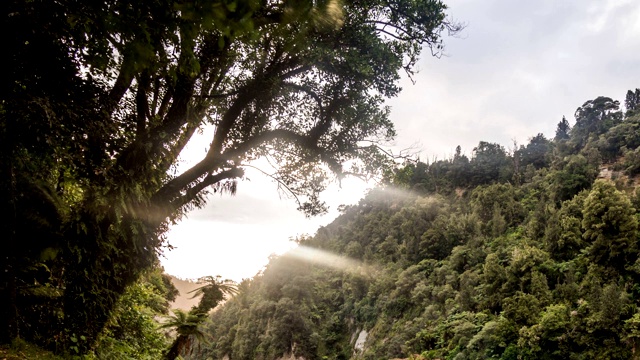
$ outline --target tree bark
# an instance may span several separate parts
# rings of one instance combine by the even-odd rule
[[[188,339],[188,337],[184,335],[178,335],[167,352],[165,356],[165,360],[175,360],[180,354],[183,350],[185,346],[185,344]]]

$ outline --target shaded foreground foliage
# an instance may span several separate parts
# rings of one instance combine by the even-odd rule
[[[638,90],[629,94],[625,113],[611,99],[602,97],[585,103],[576,113],[576,123],[571,129],[565,119],[559,123],[556,139],[549,140],[539,133],[526,144],[507,153],[501,145],[481,142],[470,159],[458,152],[454,158],[429,164],[409,164],[396,172],[392,188],[371,191],[358,205],[349,207],[331,224],[318,230],[316,236],[297,239],[304,250],[274,258],[260,275],[241,284],[239,294],[211,316],[208,332],[214,341],[192,358],[275,359],[289,353],[309,359],[631,359],[640,357],[640,261],[639,235],[640,199],[633,155],[639,148],[637,127],[640,122],[634,102]],[[365,329],[368,333],[363,349],[354,349],[356,338]],[[606,179],[597,179],[604,161],[611,171]]]
[[[49,351],[40,348],[32,344],[22,341],[24,340],[17,339],[11,344],[0,345],[0,355],[3,359],[12,360],[29,360],[33,359],[50,360],[63,360],[64,358],[56,355]]]
[[[71,0],[8,0],[0,3],[4,34],[5,69],[0,86],[0,203],[3,215],[0,230],[5,238],[0,264],[0,343],[20,336],[62,351],[86,353],[95,347],[121,297],[157,260],[166,227],[194,207],[204,205],[208,192],[235,192],[246,167],[265,157],[274,168],[264,169],[281,185],[297,197],[301,210],[313,215],[325,209],[319,195],[329,180],[349,174],[375,176],[388,161],[376,145],[395,135],[382,101],[399,93],[399,71],[411,72],[423,47],[440,53],[442,31],[459,29],[445,19],[445,5],[435,0],[312,1],[198,0],[83,1]],[[206,125],[216,129],[209,147],[198,163],[182,173],[176,173],[178,157],[192,136]],[[343,169],[345,161],[354,166]]]

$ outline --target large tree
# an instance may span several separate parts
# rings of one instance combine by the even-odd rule
[[[570,138],[570,132],[571,128],[569,124],[569,123],[564,116],[563,116],[561,121],[557,124],[555,139],[557,141],[559,141],[566,140]]]
[[[580,150],[587,143],[590,137],[596,138],[607,131],[612,127],[618,124],[622,121],[622,114],[619,110],[620,102],[607,97],[601,96],[593,100],[589,100],[576,110],[575,114],[576,122],[571,132],[571,138]]]
[[[377,144],[395,134],[382,101],[399,93],[397,82],[403,69],[410,75],[423,47],[440,54],[442,32],[460,30],[445,18],[446,5],[437,0],[269,0],[142,0],[138,1],[8,0],[0,5],[6,37],[3,43],[7,61],[0,86],[1,202],[5,214],[0,231],[7,237],[0,264],[3,342],[18,334],[17,318],[29,316],[17,306],[23,284],[47,287],[53,304],[61,304],[63,311],[50,311],[61,324],[51,327],[47,339],[84,339],[75,346],[80,352],[90,349],[120,294],[156,259],[167,226],[193,207],[203,205],[209,192],[234,192],[246,166],[256,159],[267,158],[273,166],[272,177],[298,197],[301,210],[314,215],[325,208],[318,195],[332,177],[375,174],[384,157]],[[192,136],[206,125],[215,128],[207,153],[192,168],[175,174],[176,160]],[[46,276],[37,277],[30,269],[41,265]]]
[[[640,89],[636,87],[635,92],[631,90],[628,90],[625,99],[625,106],[626,110],[625,117],[630,117],[638,113],[640,106]]]

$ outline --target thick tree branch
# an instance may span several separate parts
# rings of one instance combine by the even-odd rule
[[[245,154],[250,150],[258,147],[270,141],[281,140],[291,143],[307,150],[314,154],[319,156],[321,161],[325,162],[334,172],[340,173],[341,166],[339,162],[331,157],[328,152],[318,146],[317,140],[308,135],[303,135],[290,130],[282,129],[277,129],[262,133],[247,140],[235,148],[225,152],[222,158],[232,160]]]
[[[118,76],[111,90],[101,99],[101,103],[103,106],[104,113],[108,115],[112,114],[118,104],[132,83],[134,76],[130,70],[133,65],[133,61],[129,52],[125,51],[121,65],[118,74]]]
[[[340,174],[342,168],[339,162],[327,153],[318,147],[318,141],[331,127],[333,116],[349,99],[341,98],[332,102],[330,107],[318,123],[306,136],[286,129],[279,129],[263,132],[248,139],[235,147],[225,150],[223,148],[229,134],[242,114],[252,102],[261,97],[266,96],[281,85],[288,78],[296,76],[312,68],[311,65],[297,65],[297,59],[289,59],[279,63],[275,61],[268,67],[262,75],[258,75],[252,80],[236,91],[237,94],[230,107],[226,110],[216,128],[214,136],[209,150],[203,159],[195,165],[163,186],[152,198],[152,202],[158,204],[171,202],[180,197],[179,194],[204,175],[215,171],[243,158],[248,152],[267,142],[277,139],[293,143],[302,148],[306,149],[317,156],[335,172]],[[322,108],[322,100],[320,96],[307,87],[291,83],[286,85],[299,91],[303,91],[313,98]],[[177,100],[174,99],[174,103],[168,113],[167,118],[171,116]],[[175,95],[179,93],[176,88]]]
[[[277,129],[262,133],[246,140],[234,148],[228,150],[214,158],[207,156],[191,168],[162,187],[152,198],[153,203],[159,204],[173,201],[183,189],[203,175],[223,166],[226,162],[237,160],[246,154],[252,149],[256,148],[266,143],[277,139],[289,142],[306,149],[317,155],[334,170],[340,167],[339,163],[323,151],[310,137],[285,129]]]
[[[166,112],[173,97],[174,92],[172,87],[168,86],[166,91],[161,101],[160,106],[158,109],[156,114],[158,118],[164,118],[166,114]]]
[[[159,78],[156,77],[153,82],[154,83],[153,90],[153,94],[152,101],[150,109],[149,117],[153,117],[156,115],[159,96],[160,86],[160,82]]]
[[[286,72],[281,75],[281,79],[284,80],[295,76],[307,71],[311,70],[313,66],[311,65],[303,65],[296,68]]]
[[[216,154],[220,154],[223,142],[230,130],[233,123],[240,115],[243,109],[253,100],[255,94],[246,88],[244,90],[225,114],[220,124],[216,127],[216,131],[210,149],[202,160],[179,176],[173,179],[163,186],[154,197],[160,199],[172,198],[174,194],[184,188],[207,172],[213,171],[224,163],[223,157],[217,157]]]
[[[138,78],[138,86],[136,96],[136,137],[140,137],[144,132],[146,128],[146,120],[149,116],[149,110],[147,97],[147,93],[149,85],[149,75],[148,71],[144,71]]]
[[[322,117],[323,111],[323,105],[322,100],[319,95],[310,88],[307,86],[292,83],[288,82],[284,82],[283,85],[286,87],[288,87],[297,91],[300,91],[305,93],[314,99],[318,105],[320,112],[320,117]]]
[[[229,109],[226,111],[216,129],[212,143],[207,156],[212,157],[221,152],[225,141],[234,124],[248,104],[259,96],[270,92],[285,80],[302,72],[306,71],[307,67],[301,66],[293,70],[280,74],[283,70],[291,67],[291,65],[285,63],[275,64],[266,70],[265,74],[259,75],[247,84],[239,91],[236,99]]]
[[[199,125],[199,123],[195,121],[190,121],[187,125],[185,129],[180,136],[170,148],[166,153],[164,157],[160,160],[159,167],[160,171],[167,172],[174,163],[195,132]]]
[[[349,100],[343,97],[337,99],[330,103],[319,123],[314,126],[309,133],[310,138],[314,139],[315,142],[319,141],[320,137],[328,132],[332,125],[335,113],[340,109],[345,106],[349,105]]]
[[[142,136],[138,138],[127,148],[122,153],[116,164],[116,169],[121,169],[128,173],[142,162],[147,162],[151,159],[153,159],[162,151],[164,144],[171,142],[176,136],[180,129],[189,119],[189,103],[193,94],[194,88],[194,79],[181,75],[179,77],[172,103],[162,124],[155,128],[145,132]]]
[[[238,178],[244,176],[244,170],[240,168],[232,168],[216,174],[208,174],[203,180],[186,190],[184,195],[171,201],[167,206],[162,206],[162,204],[157,204],[161,208],[165,210],[163,217],[163,219],[170,216],[175,213],[176,210],[186,205],[195,200],[199,193],[207,187],[218,183],[224,180]]]

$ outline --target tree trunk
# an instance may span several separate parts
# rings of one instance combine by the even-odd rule
[[[127,233],[114,234],[109,219],[91,224],[90,216],[85,216],[83,222],[87,234],[70,234],[65,238],[70,239],[64,263],[69,264],[65,271],[64,316],[65,338],[66,342],[64,347],[83,355],[93,348],[99,335],[109,318],[120,296],[128,286],[137,280],[142,271],[152,266],[155,258],[155,247],[149,243],[140,243],[142,237]],[[127,219],[117,226],[120,231],[131,228]]]
[[[174,360],[180,355],[183,350],[188,339],[188,336],[182,335],[178,335],[167,352],[165,356],[165,360]]]
[[[118,297],[113,286],[106,286],[100,290],[95,287],[99,283],[97,277],[84,278],[80,275],[77,280],[70,283],[65,291],[64,300],[64,322],[65,332],[63,349],[72,353],[85,354],[95,346],[98,336],[104,327],[117,301]],[[86,267],[73,272],[75,273],[91,269]]]

